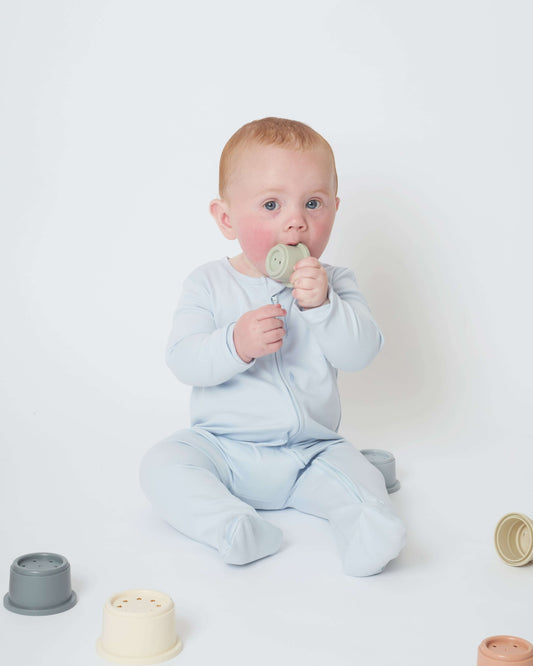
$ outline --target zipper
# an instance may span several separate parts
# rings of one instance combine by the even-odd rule
[[[297,426],[296,430],[294,434],[298,433],[301,429],[302,423],[301,411],[295,396],[290,387],[283,374],[281,370],[281,357],[280,350],[274,353],[275,360],[277,369],[280,377],[285,388],[290,397],[297,420]],[[273,304],[279,304],[278,296],[276,294],[270,297]]]

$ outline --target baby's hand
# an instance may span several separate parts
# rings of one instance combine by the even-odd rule
[[[285,334],[283,322],[278,318],[287,314],[280,304],[266,305],[246,313],[239,318],[235,325],[233,335],[236,350],[240,358],[246,363],[250,363],[254,358],[258,358],[275,352],[281,348]]]
[[[298,302],[299,307],[307,309],[319,307],[327,302],[328,284],[328,277],[325,269],[315,257],[309,257],[299,261],[295,266],[295,269],[290,278],[290,281],[294,286],[292,294]]]

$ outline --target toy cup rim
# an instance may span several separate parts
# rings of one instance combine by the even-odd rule
[[[11,571],[13,574],[31,577],[42,577],[63,574],[70,569],[70,564],[66,557],[57,553],[46,551],[38,551],[31,553],[25,554],[18,557],[14,560],[11,566]],[[27,569],[20,564],[25,560],[36,558],[55,558],[61,562],[56,569],[47,569],[45,570]]]
[[[533,537],[533,520],[524,514],[516,512],[510,512],[502,517],[497,524],[494,535],[494,539],[496,550],[503,561],[510,566],[524,566],[533,560],[533,538],[529,550],[523,555],[521,557],[513,558],[508,557],[502,549],[500,545],[500,538],[503,532],[504,526],[512,521],[520,522],[528,527]]]
[[[510,635],[495,635],[484,639],[480,644],[478,648],[478,652],[479,660],[483,666],[488,663],[493,664],[510,664],[514,663],[518,666],[533,666],[533,645],[525,639]],[[492,653],[489,647],[490,641],[504,640],[508,642],[516,642],[521,644],[527,649],[527,653],[505,656]]]
[[[12,612],[23,615],[40,616],[56,614],[69,610],[77,604],[77,594],[72,590],[70,597],[65,601],[58,605],[38,609],[29,607],[19,606],[13,603],[8,592],[4,597],[3,603],[6,609]]]

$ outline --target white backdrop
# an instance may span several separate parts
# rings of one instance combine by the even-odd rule
[[[164,348],[182,279],[197,265],[239,250],[220,235],[208,213],[208,201],[217,195],[218,157],[227,138],[245,122],[271,114],[309,123],[329,140],[337,157],[341,204],[325,262],[352,266],[386,338],[383,353],[365,372],[341,376],[344,416],[342,431],[360,446],[392,449],[400,461],[479,455],[487,442],[516,462],[533,442],[531,285],[533,110],[531,82],[533,8],[528,0],[376,1],[272,0],[266,4],[240,0],[191,2],[122,0],[62,1],[21,0],[0,5],[0,273],[2,322],[0,330],[1,561],[6,577],[11,560],[20,553],[45,548],[81,555],[83,540],[102,516],[130,517],[145,506],[136,479],[139,458],[152,443],[188,423],[188,392],[163,365]]]

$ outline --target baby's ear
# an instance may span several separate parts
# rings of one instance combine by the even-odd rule
[[[214,199],[210,204],[209,210],[225,238],[232,240],[236,240],[236,235],[232,227],[228,213],[226,203],[220,199]]]

